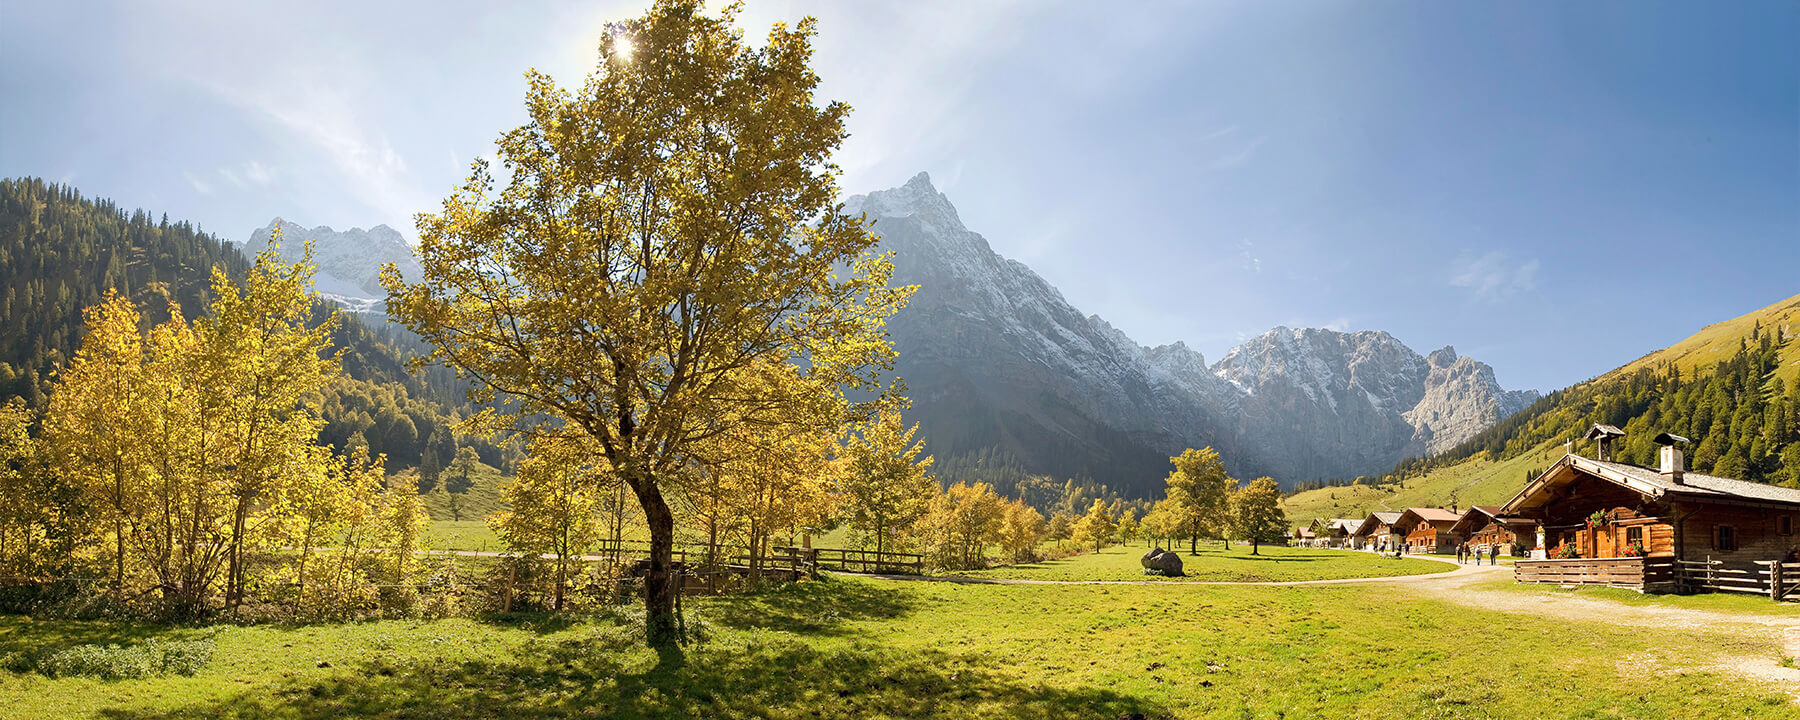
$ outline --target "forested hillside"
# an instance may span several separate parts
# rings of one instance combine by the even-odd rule
[[[188,223],[119,208],[109,200],[85,197],[73,187],[24,178],[0,180],[0,277],[7,287],[0,299],[0,399],[18,396],[34,407],[42,407],[51,374],[64,364],[82,339],[84,308],[96,303],[110,287],[137,304],[152,324],[166,318],[171,301],[189,318],[197,317],[206,305],[212,268],[223,267],[230,277],[241,280],[250,264],[237,247]],[[405,371],[406,358],[425,349],[417,338],[400,328],[346,314],[331,339],[342,352],[343,375],[318,398],[328,424],[320,438],[341,449],[356,443],[389,456],[389,469],[449,464],[459,444],[474,447],[488,465],[511,466],[509,452],[486,441],[451,437],[450,424],[467,410],[459,381],[445,368],[432,368],[417,376]],[[331,311],[322,303],[316,313]]]
[[[1684,341],[1593,380],[1552,393],[1440,456],[1405,460],[1386,476],[1311,490],[1291,496],[1286,503],[1293,513],[1366,510],[1386,504],[1490,504],[1504,502],[1536,472],[1572,446],[1576,452],[1593,453],[1579,438],[1594,422],[1612,424],[1627,432],[1616,450],[1619,461],[1649,466],[1656,464],[1655,434],[1666,431],[1692,440],[1685,448],[1690,469],[1721,476],[1800,487],[1800,382],[1795,381],[1800,364],[1800,344],[1795,338],[1800,296],[1703,329]],[[1493,475],[1502,466],[1510,479]]]

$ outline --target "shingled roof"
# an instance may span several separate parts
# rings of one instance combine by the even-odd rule
[[[1800,506],[1800,490],[1691,472],[1682,473],[1682,482],[1677,483],[1655,469],[1622,463],[1596,460],[1569,453],[1525,487],[1502,510],[1503,514],[1517,512],[1533,494],[1566,469],[1575,469],[1619,484],[1649,497],[1671,497],[1675,499],[1737,501],[1791,505]]]
[[[1479,505],[1471,507],[1449,531],[1453,534],[1468,536],[1478,532],[1492,522],[1497,522],[1516,530],[1529,526],[1536,526],[1536,521],[1529,518],[1507,515],[1503,511],[1503,506],[1487,505]]]
[[[1413,514],[1428,522],[1455,522],[1461,518],[1463,514],[1440,508],[1408,508],[1406,512]]]
[[[1403,512],[1372,512],[1359,524],[1353,534],[1359,536],[1372,533],[1377,524],[1385,524],[1390,526],[1399,519]]]

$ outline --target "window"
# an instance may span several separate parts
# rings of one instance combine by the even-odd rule
[[[1793,517],[1790,515],[1777,516],[1777,533],[1784,536],[1793,534]]]
[[[1727,525],[1716,525],[1714,528],[1714,549],[1722,551],[1734,551],[1738,549],[1734,527]]]
[[[1626,545],[1636,544],[1642,545],[1643,541],[1643,528],[1639,527],[1631,527],[1626,530]]]

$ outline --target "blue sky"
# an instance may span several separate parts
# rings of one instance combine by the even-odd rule
[[[1715,322],[1800,293],[1800,42],[1800,5],[1792,2],[1392,2],[1050,4],[981,2],[750,2],[743,23],[755,38],[773,21],[819,15],[822,96],[851,103],[851,138],[838,156],[847,193],[891,187],[924,169],[998,252],[1030,264],[1084,311],[1099,314],[1145,345],[1184,340],[1209,358],[1275,325],[1388,330],[1421,353],[1446,344],[1491,363],[1505,386],[1553,389],[1603,372]],[[197,3],[0,3],[0,176],[37,175],[241,239],[276,215],[307,225],[411,227],[411,213],[431,210],[503,130],[522,123],[523,71],[534,66],[571,85],[591,66],[603,23],[640,14],[644,3]]]

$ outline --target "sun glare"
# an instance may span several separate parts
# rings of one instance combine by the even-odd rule
[[[628,36],[622,34],[614,36],[613,45],[614,56],[619,59],[625,61],[631,60],[635,48],[632,39]]]

